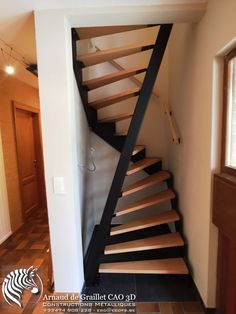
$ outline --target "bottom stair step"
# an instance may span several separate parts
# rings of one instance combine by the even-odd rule
[[[115,254],[131,252],[149,250],[165,248],[180,246],[184,246],[184,241],[179,233],[170,233],[158,236],[157,236],[141,239],[129,241],[121,243],[114,244],[106,246],[105,251],[105,255],[111,254]]]
[[[100,264],[99,273],[115,273],[138,274],[188,274],[189,272],[187,266],[182,258],[174,258],[170,259],[149,260],[139,261],[120,262],[116,263],[106,263]]]

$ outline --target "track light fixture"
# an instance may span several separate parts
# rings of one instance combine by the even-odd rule
[[[38,76],[37,69],[37,64],[34,64],[26,60],[25,57],[18,52],[5,42],[4,40],[0,39],[0,42],[5,46],[3,47],[5,48],[1,47],[2,56],[4,61],[6,65],[5,68],[5,72],[10,75],[13,75],[15,71],[14,64],[16,62],[17,62],[23,65],[25,68],[27,70],[36,76]]]
[[[11,65],[7,65],[5,68],[5,72],[10,75],[14,74],[15,70],[13,66]]]

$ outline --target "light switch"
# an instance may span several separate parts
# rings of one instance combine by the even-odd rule
[[[57,194],[65,194],[65,188],[64,177],[53,177],[53,185],[54,193]]]

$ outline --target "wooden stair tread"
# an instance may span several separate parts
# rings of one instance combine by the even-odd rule
[[[104,252],[106,255],[111,254],[116,254],[130,252],[149,250],[165,248],[173,247],[182,246],[184,245],[184,241],[179,233],[168,233],[170,234],[166,234],[142,239],[134,240],[126,242],[109,245],[105,247],[105,252]]]
[[[122,114],[121,114],[109,117],[99,120],[98,119],[98,123],[113,123],[123,120],[130,118],[133,116],[133,113],[124,113]]]
[[[110,263],[106,263],[100,264],[99,273],[118,273],[141,274],[188,274],[189,272],[187,267],[183,259],[184,258],[172,258],[168,259],[162,259],[152,260],[136,261],[122,262]]]
[[[175,193],[170,189],[168,189],[161,192],[157,193],[139,201],[129,204],[117,210],[115,213],[116,216],[119,216],[130,213],[134,211],[155,205],[159,204],[162,202],[175,198]]]
[[[167,171],[160,171],[150,176],[124,188],[122,192],[122,196],[125,196],[133,193],[148,187],[166,180],[170,178],[171,174]]]
[[[145,71],[146,71],[146,67],[144,66],[137,66],[135,67],[129,68],[116,72],[106,75],[96,78],[88,80],[83,82],[83,85],[88,87],[87,88],[88,90],[92,90],[109,84],[123,79],[131,76],[136,75]]]
[[[129,167],[127,173],[125,174],[130,175],[148,167],[156,163],[161,161],[161,159],[159,158],[145,158],[141,160],[137,162],[136,162]]]
[[[114,34],[124,32],[141,29],[142,29],[152,26],[150,25],[122,25],[120,26],[110,26],[90,27],[84,27],[76,28],[76,31],[79,36],[79,38],[80,40],[92,38],[97,37]]]
[[[115,235],[119,234],[133,231],[147,228],[160,225],[178,221],[180,218],[178,214],[175,210],[171,210],[169,211],[160,213],[154,216],[152,216],[140,219],[130,222],[117,226],[111,228],[110,235]]]
[[[92,102],[88,103],[89,106],[94,108],[95,109],[100,109],[113,104],[132,97],[138,96],[140,92],[140,88],[133,88],[116,94],[111,96],[106,97],[101,99],[96,100]]]
[[[145,149],[145,146],[141,145],[136,145],[134,148],[132,155],[134,155],[140,152]]]
[[[114,48],[103,50],[96,52],[85,54],[78,56],[78,60],[83,63],[84,66],[89,66],[101,63],[133,54],[146,50],[153,49],[154,45],[153,43],[147,42],[140,42],[132,44],[121,47]]]

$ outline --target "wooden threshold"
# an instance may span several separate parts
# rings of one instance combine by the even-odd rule
[[[122,196],[126,196],[130,194],[134,193],[138,191],[151,186],[155,184],[157,184],[170,178],[171,176],[169,172],[167,171],[160,171],[150,176],[124,188],[122,192]]]
[[[119,234],[133,231],[147,228],[177,221],[181,218],[175,210],[171,210],[166,212],[165,212],[152,216],[140,219],[130,222],[111,228],[110,235],[115,235]]]
[[[100,264],[99,273],[117,273],[140,274],[188,274],[189,272],[187,267],[183,259],[184,258],[172,258],[170,259],[147,260],[141,261],[118,262],[114,263],[106,263]]]
[[[178,233],[168,233],[170,234],[166,234],[142,239],[134,240],[126,242],[109,245],[105,247],[105,255],[132,252],[149,250],[166,248],[173,247],[183,246],[184,242],[180,234]]]
[[[168,189],[163,191],[136,202],[129,204],[117,210],[115,213],[116,216],[120,216],[126,214],[142,209],[155,205],[156,205],[161,203],[172,199],[175,198],[175,193],[170,189]]]

